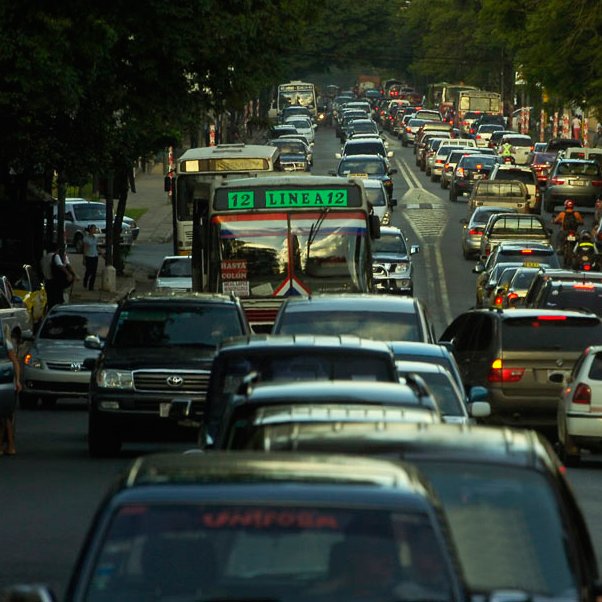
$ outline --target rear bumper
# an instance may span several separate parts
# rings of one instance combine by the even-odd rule
[[[589,443],[598,444],[602,444],[602,415],[581,414],[573,413],[566,414],[566,426],[567,434],[578,444]]]
[[[499,389],[492,388],[490,383],[489,387],[490,393],[491,416],[484,420],[489,424],[526,427],[548,427],[555,426],[557,422],[557,413],[559,392],[548,396],[540,396],[536,398],[524,397],[517,395],[508,396]]]

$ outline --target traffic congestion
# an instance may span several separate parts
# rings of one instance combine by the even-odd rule
[[[597,372],[602,356],[602,301],[597,243],[602,199],[600,164],[579,139],[549,140],[541,150],[504,115],[499,93],[448,85],[419,92],[406,82],[358,80],[354,90],[316,93],[314,85],[295,80],[280,86],[275,120],[254,143],[190,148],[175,159],[173,171],[163,183],[173,205],[173,234],[149,293],[135,292],[116,304],[57,303],[26,334],[3,328],[5,338],[23,342],[17,437],[19,451],[6,473],[19,487],[2,494],[8,512],[18,512],[14,525],[2,527],[13,542],[4,553],[10,570],[0,580],[7,600],[48,600],[59,590],[66,600],[263,600],[332,599],[442,601],[489,599],[593,601],[602,593],[598,575],[602,530],[597,518],[602,412]],[[26,476],[19,475],[20,457],[37,476],[26,489],[40,510],[30,525],[19,512]],[[52,540],[26,569],[15,570],[23,556],[45,539]],[[73,238],[72,257],[88,249]],[[68,534],[67,516],[78,526]]]

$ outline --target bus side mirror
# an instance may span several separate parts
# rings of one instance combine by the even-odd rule
[[[381,234],[380,233],[380,218],[376,215],[370,215],[369,218],[370,235],[372,239],[379,239]]]

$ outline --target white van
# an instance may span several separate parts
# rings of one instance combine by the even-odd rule
[[[446,158],[448,154],[449,148],[477,148],[475,140],[473,139],[456,138],[454,139],[447,139],[442,141],[436,154],[431,169],[431,181],[437,181],[441,177]]]

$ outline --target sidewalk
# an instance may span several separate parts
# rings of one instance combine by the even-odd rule
[[[137,221],[141,231],[135,244],[165,243],[172,239],[172,214],[171,203],[164,189],[163,165],[158,164],[148,173],[136,173],[136,193],[128,193],[127,208],[146,209],[146,211]],[[102,302],[107,303],[118,302],[132,292],[143,292],[151,290],[152,283],[148,277],[148,268],[129,263],[126,258],[124,274],[116,277],[115,291],[102,290],[103,284],[104,260],[100,258],[94,292],[84,289],[82,283],[85,270],[81,254],[70,251],[69,256],[73,268],[78,277],[71,290],[69,298],[70,303],[81,303]]]

